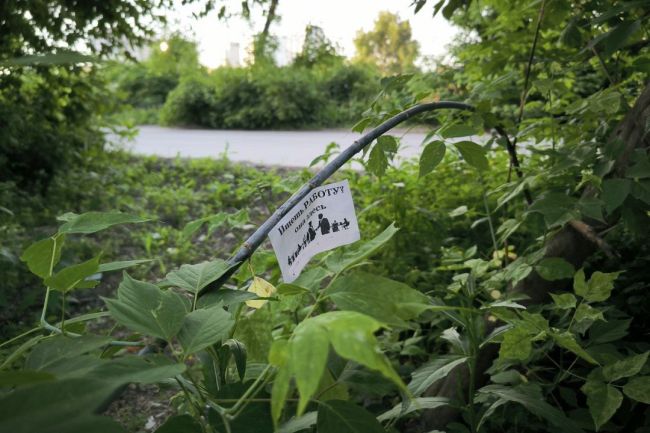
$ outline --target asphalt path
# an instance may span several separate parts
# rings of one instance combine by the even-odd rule
[[[220,158],[225,155],[229,160],[272,166],[297,167],[307,167],[315,158],[323,153],[329,143],[336,142],[342,149],[352,144],[361,134],[345,130],[286,131],[203,130],[199,129],[167,128],[158,126],[139,126],[139,131],[133,141],[118,144],[137,154],[167,157],[204,158]],[[402,139],[397,159],[413,158],[420,154],[421,144],[426,134],[420,130],[397,130],[392,133]],[[112,141],[118,141],[113,136]]]

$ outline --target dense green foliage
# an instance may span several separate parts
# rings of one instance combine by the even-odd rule
[[[648,82],[647,2],[489,1],[416,0],[415,11],[435,11],[458,23],[466,32],[453,49],[458,63],[439,67],[440,76],[404,75],[381,79],[378,93],[353,129],[362,132],[405,108],[443,96],[466,97],[477,109],[465,112],[434,112],[420,160],[392,167],[400,138],[383,134],[360,158],[366,170],[339,172],[351,182],[364,239],[317,256],[294,283],[282,283],[274,255],[264,246],[227,279],[230,253],[277,205],[309,177],[309,173],[266,172],[216,161],[162,161],[112,154],[83,170],[69,170],[45,197],[36,197],[9,189],[0,191],[14,206],[14,215],[3,211],[0,226],[7,235],[0,259],[14,293],[5,302],[16,306],[37,289],[44,300],[22,302],[29,320],[15,328],[34,327],[0,345],[0,425],[3,431],[32,432],[125,431],[119,424],[97,414],[124,384],[160,384],[174,390],[173,414],[157,432],[429,432],[644,432],[650,425],[650,409],[648,224],[650,216],[650,90]],[[313,122],[316,114],[299,105],[311,95],[297,73],[327,77],[332,68],[309,64],[310,50],[303,65],[281,69],[303,93],[270,114],[255,110],[254,96],[269,91],[269,102],[284,97],[267,89],[285,90],[283,79],[268,76],[272,66],[183,75],[164,104],[187,95],[198,104],[216,104],[227,94],[233,122]],[[206,114],[205,122],[225,121],[224,112],[190,109],[186,119]],[[77,303],[84,295],[93,300],[80,310]],[[432,88],[439,78],[450,81],[444,88]],[[322,159],[331,158],[338,150],[332,145]],[[219,82],[239,89],[230,93]],[[147,344],[146,354],[133,354]]]

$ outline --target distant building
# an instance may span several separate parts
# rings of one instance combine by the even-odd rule
[[[240,57],[240,43],[230,43],[230,46],[228,50],[226,50],[225,57],[225,62],[227,66],[233,67],[237,67],[241,66]]]

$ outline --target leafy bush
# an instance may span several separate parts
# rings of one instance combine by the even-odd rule
[[[217,99],[213,88],[203,79],[193,77],[189,77],[181,81],[181,82],[168,96],[164,105],[160,113],[160,118],[163,124],[192,125],[207,127],[216,127],[217,123],[216,119],[219,114],[219,108]]]

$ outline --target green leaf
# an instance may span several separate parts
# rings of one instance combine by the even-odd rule
[[[447,376],[455,367],[462,364],[467,361],[467,357],[460,355],[443,355],[435,358],[419,368],[412,373],[412,379],[408,386],[409,391],[414,395],[418,396],[425,392],[431,385]]]
[[[552,333],[551,335],[556,343],[560,346],[572,352],[581,358],[592,364],[598,365],[598,363],[589,353],[584,350],[576,340],[573,334],[569,332],[564,332],[562,333]]]
[[[574,295],[570,293],[555,294],[549,293],[558,308],[563,309],[568,309],[575,308],[577,301]]]
[[[199,422],[190,415],[186,414],[182,415],[178,415],[168,418],[163,425],[156,429],[155,433],[203,433],[203,430]]]
[[[317,390],[325,369],[329,350],[329,339],[327,330],[315,321],[308,320],[298,325],[295,330],[290,345],[290,354],[297,387],[300,394],[300,398],[297,411],[297,416],[302,415],[311,398]]]
[[[61,254],[61,250],[65,240],[65,236],[61,235],[55,235],[32,244],[25,250],[21,256],[21,260],[25,262],[31,272],[43,279],[48,277],[60,259]]]
[[[59,229],[59,233],[91,234],[108,228],[114,225],[132,223],[140,223],[150,221],[150,219],[136,216],[119,212],[89,212],[79,215],[72,214],[67,220]]]
[[[410,399],[405,407],[403,403],[401,403],[377,417],[378,421],[383,422],[392,419],[402,417],[412,412],[417,411],[432,409],[447,405],[450,403],[449,399],[444,397],[417,397],[419,398]]]
[[[238,290],[221,288],[213,292],[205,293],[199,297],[197,304],[199,308],[206,308],[218,304],[220,304],[225,307],[239,304],[248,300],[254,299],[258,298],[256,294],[245,290]]]
[[[628,397],[632,399],[646,404],[650,404],[650,376],[644,376],[638,377],[632,379],[623,387],[623,391]]]
[[[295,417],[283,424],[277,429],[277,433],[294,433],[311,428],[317,421],[317,411],[313,411],[307,413],[300,417]]]
[[[606,322],[595,322],[589,331],[591,342],[594,344],[602,344],[620,340],[628,334],[627,330],[632,320],[609,320]]]
[[[227,339],[222,345],[227,346],[235,361],[235,364],[241,381],[243,381],[245,376],[246,369],[246,365],[247,353],[245,345],[241,342],[237,340],[233,339]]]
[[[646,363],[650,352],[646,352],[644,353],[635,355],[613,363],[604,366],[602,370],[603,377],[610,382],[618,380],[622,378],[634,376],[639,373]]]
[[[311,293],[309,289],[300,286],[295,284],[282,283],[277,286],[277,291],[278,295],[285,296],[295,296],[300,295],[307,294]]]
[[[411,288],[405,284],[373,274],[362,272],[354,272],[337,279],[332,284],[324,293],[342,310],[349,310],[363,313],[391,326],[408,327],[407,321],[415,318],[419,313],[413,311],[413,308],[402,308],[400,304],[422,304],[426,306],[430,304],[428,297],[420,292]]]
[[[366,128],[372,121],[372,118],[363,118],[354,125],[351,129],[353,132],[357,132],[362,133]]]
[[[183,265],[177,270],[171,272],[166,275],[166,280],[175,286],[182,288],[196,294],[208,285],[222,276],[232,267],[229,263],[223,260],[218,259],[210,262],[204,262],[192,265],[187,264]]]
[[[573,265],[564,259],[559,257],[543,258],[535,267],[535,269],[540,276],[546,280],[552,281],[572,278],[575,272]]]
[[[289,366],[278,370],[273,383],[273,387],[271,393],[271,411],[273,420],[276,425],[279,420],[284,406],[289,393],[292,371]]]
[[[44,281],[46,285],[52,289],[66,293],[81,285],[87,277],[89,277],[98,272],[100,255],[82,263],[65,268],[54,275],[45,279]]]
[[[0,431],[15,433],[80,433],[84,432],[103,433],[124,433],[123,429],[116,423],[104,417],[94,416],[93,412],[112,394],[116,386],[105,382],[87,379],[72,379],[61,381],[50,381],[19,389],[11,393],[5,394],[0,397]]]
[[[626,44],[627,40],[641,28],[641,20],[631,22],[629,21],[624,21],[620,23],[609,32],[599,42],[602,47],[602,55],[605,59],[621,48]]]
[[[136,260],[122,261],[118,261],[107,263],[100,264],[98,268],[97,272],[101,273],[114,271],[117,270],[121,270],[141,264],[146,263],[154,261],[150,259],[138,259]]]
[[[587,397],[587,404],[595,424],[596,432],[612,417],[621,405],[623,398],[622,394],[614,387],[599,381],[588,381],[580,388]]]
[[[86,335],[79,337],[71,337],[60,335],[48,339],[37,345],[30,353],[25,364],[25,369],[30,370],[45,370],[54,364],[62,360],[73,358],[103,347],[111,341],[112,337],[90,335]]]
[[[579,213],[575,208],[577,203],[576,199],[564,193],[554,192],[550,192],[545,194],[531,205],[529,209],[530,212],[537,212],[542,214],[548,227],[552,227],[565,224],[567,222],[578,217]]]
[[[326,402],[319,402],[319,406],[317,418],[317,429],[318,433],[385,433],[384,429],[374,416],[364,409],[348,401],[336,400],[330,400]]]
[[[377,176],[383,176],[388,166],[388,158],[384,149],[378,141],[373,147],[370,152],[367,165],[369,171]]]
[[[509,359],[518,360],[524,360],[529,357],[532,349],[532,337],[527,330],[517,327],[515,327],[510,329],[503,334],[503,340],[501,343],[499,353],[499,358],[503,360]]]
[[[602,311],[598,309],[592,307],[585,303],[581,303],[576,310],[574,318],[574,323],[572,329],[580,333],[583,333],[597,320],[605,321]]]
[[[351,247],[337,249],[327,257],[324,264],[330,270],[335,273],[339,273],[364,260],[373,254],[392,238],[392,236],[399,230],[393,223],[380,234],[371,240],[361,243],[357,243]]]
[[[610,214],[622,205],[631,190],[632,182],[628,179],[606,179],[602,185],[602,193],[601,197],[605,204],[606,211]]]
[[[593,273],[588,283],[585,283],[585,279],[584,270],[580,269],[574,276],[574,289],[575,293],[590,302],[600,302],[608,299],[614,286],[613,282],[621,272],[608,273],[604,273],[597,271]]]
[[[350,311],[334,311],[325,313],[311,319],[327,329],[330,342],[334,349],[340,356],[358,363],[370,369],[378,372],[402,389],[406,389],[399,375],[395,372],[388,359],[380,349],[379,345],[374,333],[382,327],[381,323],[366,315]]]
[[[19,370],[17,371],[0,371],[0,388],[9,387],[16,387],[54,380],[56,377],[48,372],[31,370]]]
[[[234,324],[231,314],[227,312],[220,306],[215,306],[210,308],[196,310],[187,315],[183,321],[182,326],[178,334],[178,338],[184,349],[186,355],[194,353],[207,347],[228,336],[228,333]]]
[[[422,152],[419,165],[419,177],[421,178],[432,172],[439,163],[443,160],[446,150],[445,142],[439,141],[434,141],[427,144]]]
[[[558,427],[564,432],[569,432],[582,433],[581,429],[561,411],[545,402],[541,396],[534,395],[521,389],[499,385],[488,385],[478,390],[479,393],[489,394],[497,396],[505,400],[523,405],[529,411]]]
[[[478,130],[475,126],[462,124],[452,124],[443,127],[437,132],[441,137],[446,139],[462,137],[480,134]]]
[[[183,299],[177,294],[171,290],[163,291],[155,285],[133,279],[125,271],[123,280],[118,288],[117,299],[103,298],[113,318],[122,325],[134,331],[160,338],[168,341],[177,334],[181,327],[187,310]]]
[[[476,143],[469,141],[462,141],[453,144],[461,154],[464,160],[471,166],[481,171],[487,170],[489,167],[488,161],[486,155],[485,149]]]
[[[172,362],[169,358],[161,355],[155,355],[146,357],[138,356],[129,356],[115,359],[102,363],[88,372],[84,377],[101,379],[116,384],[136,383],[141,384],[153,384],[179,375],[186,371],[186,365]]]

